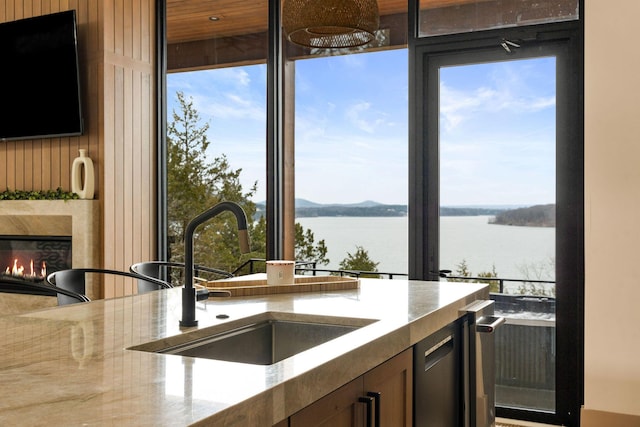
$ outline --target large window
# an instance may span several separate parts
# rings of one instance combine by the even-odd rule
[[[407,49],[401,49],[339,56],[323,57],[296,61],[295,165],[296,199],[299,206],[296,221],[314,232],[315,238],[324,240],[327,246],[329,263],[324,268],[339,269],[345,259],[362,249],[380,272],[407,273],[407,99]]]
[[[264,201],[266,197],[265,184],[265,139],[266,117],[266,74],[264,65],[249,65],[217,69],[171,73],[167,77],[167,108],[169,112],[169,121],[173,120],[172,114],[181,110],[176,94],[181,93],[194,102],[194,110],[198,111],[203,124],[207,124],[209,128],[208,137],[210,144],[206,154],[209,159],[225,156],[233,168],[241,168],[240,181],[244,188],[250,188],[257,183],[253,201]]]
[[[198,11],[177,1],[167,0],[167,66],[166,87],[168,134],[168,147],[180,140],[180,130],[172,126],[186,101],[200,117],[194,127],[207,126],[207,146],[204,160],[213,164],[223,158],[232,171],[238,171],[243,193],[255,207],[254,257],[302,257],[297,249],[296,223],[313,234],[313,245],[324,243],[328,253],[322,258],[316,252],[298,261],[319,262],[315,266],[322,269],[338,269],[344,259],[362,249],[370,257],[372,269],[397,274],[407,274],[407,105],[408,63],[406,43],[407,6],[394,2],[380,1],[380,29],[370,45],[349,49],[306,49],[283,39],[281,47],[269,35],[269,4],[261,2],[240,6],[236,3],[221,3],[218,10],[204,5]],[[203,197],[183,195],[179,186],[173,185],[171,155],[169,151],[168,200],[169,256],[180,261],[180,222],[174,213],[183,210],[182,217],[198,215],[189,205]],[[216,267],[234,268],[223,259],[212,259]],[[282,55],[286,65],[280,69],[275,55]],[[274,91],[283,89],[273,80],[282,81],[286,96]],[[218,189],[212,188],[211,201],[215,202]],[[261,215],[267,223],[257,224]]]
[[[258,237],[261,231],[253,220],[259,217],[266,198],[266,170],[268,5],[263,1],[241,6],[236,2],[213,5],[209,2],[190,2],[166,0],[167,73],[164,91],[167,112],[165,169],[167,218],[166,225],[167,242],[163,256],[178,263],[184,259],[184,233],[187,223],[200,213],[226,199],[240,204],[247,214],[251,233]],[[256,237],[252,245],[253,252],[247,255],[241,254],[234,222],[228,212],[200,227],[195,241],[194,259],[195,263],[232,272],[243,265],[252,256],[264,256],[264,240]]]

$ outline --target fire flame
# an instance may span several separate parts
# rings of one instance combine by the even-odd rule
[[[30,259],[29,267],[29,271],[27,275],[25,272],[25,267],[19,263],[19,259],[15,258],[12,267],[8,266],[5,271],[5,274],[10,275],[21,277],[26,277],[35,278],[39,277],[41,278],[45,278],[47,274],[46,262],[42,261],[39,271],[39,275],[34,269],[34,261]]]
[[[15,259],[14,262],[13,267],[11,271],[11,274],[15,276],[23,276],[24,271],[24,267],[22,266],[18,266],[18,259]]]

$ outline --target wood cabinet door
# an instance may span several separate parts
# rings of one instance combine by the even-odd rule
[[[408,349],[381,365],[364,374],[364,394],[376,395],[376,403],[379,403],[379,422],[376,426],[387,427],[412,426],[413,404],[413,354],[412,349]]]
[[[363,387],[362,376],[326,396],[291,416],[289,426],[294,427],[359,427],[364,425],[364,419],[365,405],[357,400],[363,395]]]
[[[376,426],[385,427],[412,427],[413,403],[413,349],[409,349],[377,367],[291,416],[289,427],[357,427],[364,426],[368,415],[366,411],[367,405],[359,400],[366,396],[372,396],[375,400],[375,414],[380,417]]]

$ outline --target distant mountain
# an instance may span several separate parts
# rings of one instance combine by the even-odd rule
[[[373,201],[368,200],[359,203],[347,204],[339,204],[327,205],[330,206],[340,206],[345,207],[364,208],[377,207],[381,206],[385,206],[384,204]]]
[[[298,208],[309,208],[320,207],[325,206],[305,199],[296,198],[295,201],[295,207]]]

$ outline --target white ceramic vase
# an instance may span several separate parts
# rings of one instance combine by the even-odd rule
[[[77,193],[80,199],[93,199],[94,195],[94,180],[95,180],[93,164],[91,158],[87,157],[85,149],[79,149],[80,157],[75,158],[72,165],[71,184],[72,192]],[[84,174],[81,172],[84,167]]]

